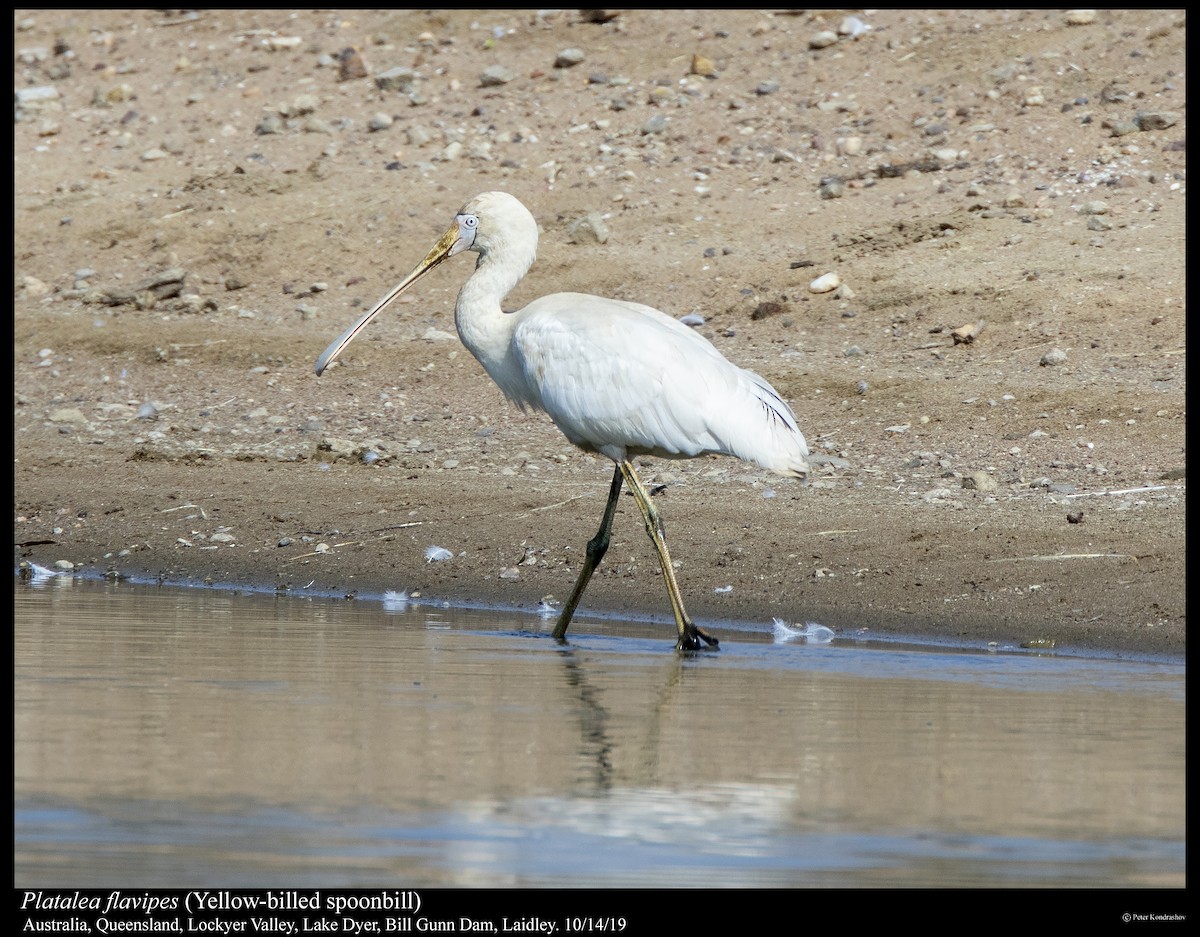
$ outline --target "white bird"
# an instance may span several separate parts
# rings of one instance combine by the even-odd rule
[[[479,254],[475,270],[458,293],[454,318],[460,338],[501,390],[518,408],[544,411],[576,447],[611,458],[616,465],[599,531],[590,542],[574,590],[561,612],[553,635],[562,641],[590,577],[608,548],[613,519],[623,480],[629,486],[658,555],[677,626],[679,650],[718,646],[718,639],[697,627],[685,610],[665,540],[662,522],[630,460],[639,455],[684,459],[710,453],[733,455],[785,476],[804,477],[808,471],[808,447],[789,406],[765,379],[728,361],[712,344],[688,327],[650,306],[580,293],[557,293],[538,298],[517,312],[505,313],[500,304],[534,263],[538,239],[537,222],[521,202],[504,192],[486,192],[467,202],[448,229],[417,267],[321,354],[315,366],[318,376],[378,312],[439,263],[465,250]]]

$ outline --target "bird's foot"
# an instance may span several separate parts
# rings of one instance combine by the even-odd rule
[[[696,651],[708,648],[718,649],[719,640],[690,622],[687,622],[677,642],[676,649],[682,651]]]

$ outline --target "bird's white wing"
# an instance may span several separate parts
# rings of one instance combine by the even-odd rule
[[[652,307],[576,293],[558,293],[536,300],[519,313],[521,320],[513,332],[512,353],[519,362],[531,390],[527,398],[541,406],[573,443],[618,459],[641,453],[684,458],[707,452],[731,454],[789,474],[804,472],[807,449],[789,408],[764,379],[729,362],[703,337]]]

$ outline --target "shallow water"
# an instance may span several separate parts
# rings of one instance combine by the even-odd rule
[[[1185,868],[1185,666],[1180,660],[1140,660],[867,642],[840,635],[829,643],[773,642],[769,628],[720,626],[721,652],[680,657],[672,649],[672,625],[576,619],[567,647],[546,638],[551,623],[534,615],[253,594],[59,579],[15,585],[15,883],[17,887],[348,886],[906,886],[1179,887]]]

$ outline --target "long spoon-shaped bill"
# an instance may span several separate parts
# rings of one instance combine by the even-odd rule
[[[314,371],[319,377],[326,368],[372,319],[402,293],[424,275],[451,255],[451,250],[459,239],[459,229],[455,224],[442,236],[420,264],[363,316],[327,347],[317,360]]]

